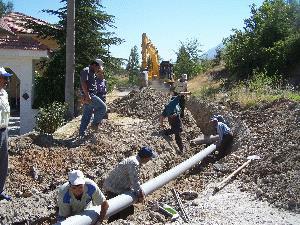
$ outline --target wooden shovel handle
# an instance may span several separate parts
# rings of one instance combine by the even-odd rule
[[[220,183],[219,184],[217,187],[219,189],[228,181],[238,173],[252,161],[250,158],[248,161],[247,161],[237,169],[233,172]]]

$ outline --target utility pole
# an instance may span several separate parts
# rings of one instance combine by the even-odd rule
[[[67,25],[66,46],[66,67],[65,88],[65,101],[68,105],[68,115],[71,118],[75,117],[74,116],[74,84],[75,62],[75,0],[68,0],[67,3]]]

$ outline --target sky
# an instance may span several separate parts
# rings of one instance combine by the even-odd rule
[[[245,19],[250,17],[250,5],[254,4],[259,7],[263,2],[263,0],[102,0],[102,4],[105,12],[116,17],[114,25],[118,28],[109,31],[115,32],[117,36],[125,40],[124,43],[118,46],[112,46],[110,50],[113,56],[128,59],[131,49],[136,45],[140,52],[141,46],[142,33],[146,33],[156,47],[160,56],[164,60],[176,61],[176,53],[180,46],[180,42],[187,42],[188,40],[197,39],[201,45],[200,49],[205,52],[221,43],[223,39],[233,33],[231,29],[243,29]],[[59,19],[46,13],[41,12],[42,9],[57,9],[63,6],[59,0],[11,0],[14,4],[14,11],[20,12],[52,23],[56,23]]]

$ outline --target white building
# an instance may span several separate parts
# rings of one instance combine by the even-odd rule
[[[23,134],[32,131],[35,126],[35,117],[37,113],[37,109],[33,109],[34,91],[34,76],[37,64],[42,58],[47,58],[50,50],[58,47],[54,40],[39,39],[33,30],[25,27],[27,20],[47,26],[51,26],[44,21],[33,18],[17,12],[13,12],[0,19],[0,66],[5,67],[8,71],[13,72],[13,75],[8,90],[12,112],[20,115],[20,134]]]

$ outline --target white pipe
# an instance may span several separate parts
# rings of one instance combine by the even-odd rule
[[[216,149],[216,145],[213,144],[211,145],[195,155],[183,162],[171,169],[152,179],[141,185],[142,190],[144,191],[145,195],[148,195],[177,177],[198,163],[204,158],[211,153]],[[81,214],[69,217],[65,220],[59,223],[56,223],[56,225],[90,225],[96,223],[99,215],[100,210],[100,206],[95,206],[86,210]],[[109,207],[108,211],[106,216],[110,216],[133,204],[136,199],[136,196],[134,196],[133,192],[129,192],[117,196],[109,200],[108,199]]]
[[[219,135],[203,135],[199,137],[190,141],[190,143],[193,143],[197,145],[204,144],[210,144],[219,140]]]

